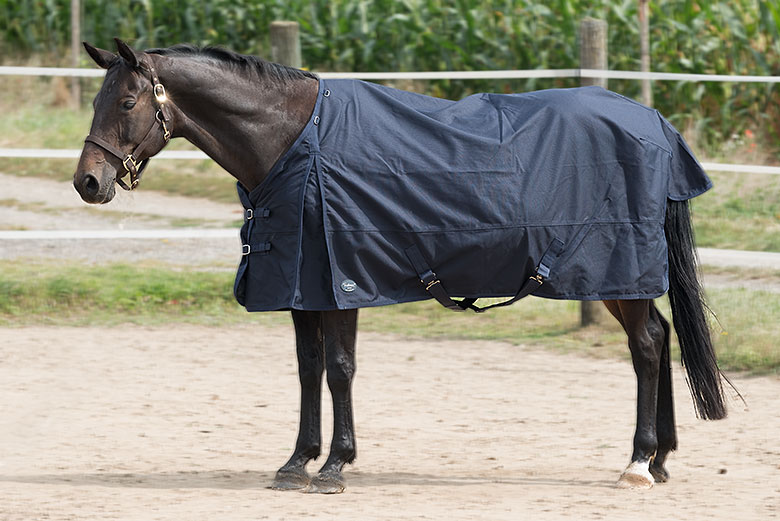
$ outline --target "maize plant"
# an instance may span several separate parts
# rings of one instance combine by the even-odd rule
[[[112,48],[112,37],[120,37],[140,47],[167,46],[178,42],[224,46],[239,52],[268,55],[268,25],[275,20],[292,20],[300,22],[304,65],[313,70],[370,71],[453,70],[578,68],[578,28],[581,20],[589,16],[609,22],[609,68],[637,71],[639,64],[639,37],[636,0],[502,0],[331,0],[325,3],[308,0],[213,0],[207,3],[178,0],[82,0],[82,38],[102,47]],[[698,73],[780,75],[780,4],[774,1],[738,0],[708,2],[704,0],[659,0],[651,2],[651,68],[656,71]],[[655,106],[682,128],[695,128],[701,146],[714,145],[749,128],[765,130],[764,134],[780,146],[779,97],[776,87],[767,84],[657,82],[654,86]],[[70,0],[0,0],[0,50],[6,62],[31,53],[63,57],[70,40]],[[538,88],[576,86],[576,79],[500,81],[432,81],[420,87],[434,95],[457,98],[475,91],[524,91]],[[610,88],[632,97],[639,96],[639,83],[632,81],[611,81]]]

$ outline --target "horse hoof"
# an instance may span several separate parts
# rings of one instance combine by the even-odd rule
[[[649,489],[653,487],[654,479],[648,468],[649,466],[648,462],[632,462],[623,473],[617,483],[617,488],[628,489]]]
[[[656,483],[664,483],[668,481],[670,476],[667,470],[662,466],[651,465],[649,470],[654,479]]]
[[[345,482],[340,473],[320,473],[312,479],[306,491],[308,493],[331,494],[336,494],[344,492],[345,488]]]
[[[277,490],[301,490],[305,489],[310,485],[311,479],[304,469],[296,470],[289,470],[279,469],[270,488]]]

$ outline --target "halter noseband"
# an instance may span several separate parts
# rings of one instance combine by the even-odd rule
[[[117,176],[115,180],[124,190],[132,190],[136,188],[151,156],[143,157],[147,148],[154,139],[156,125],[154,122],[146,135],[130,154],[126,154],[113,145],[101,138],[90,134],[84,141],[95,144],[122,161],[125,173]],[[151,64],[143,63],[140,68],[147,69],[151,76],[154,97],[158,107],[155,117],[156,122],[160,124],[165,144],[169,142],[171,134],[167,124],[171,121],[169,108],[165,105],[167,98],[164,86],[160,82],[155,70]],[[130,174],[130,185],[125,184],[123,178]]]

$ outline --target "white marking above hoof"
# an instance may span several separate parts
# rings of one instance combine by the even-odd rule
[[[649,461],[643,462],[633,461],[623,473],[616,484],[618,488],[629,489],[649,489],[653,487],[654,483],[654,479],[649,470]]]

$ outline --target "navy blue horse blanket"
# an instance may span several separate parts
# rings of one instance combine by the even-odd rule
[[[426,287],[433,281],[453,297],[512,297],[539,270],[541,285],[532,293],[539,297],[582,300],[657,298],[668,290],[667,246],[663,229],[667,199],[686,200],[707,191],[712,184],[679,133],[657,111],[598,87],[540,91],[513,95],[477,94],[455,102],[354,80],[321,80],[317,100],[309,123],[260,186],[250,192],[238,187],[246,218],[241,234],[244,251],[234,286],[236,299],[250,311],[289,309],[324,310],[377,306],[432,298]],[[425,267],[436,275],[421,284]]]

